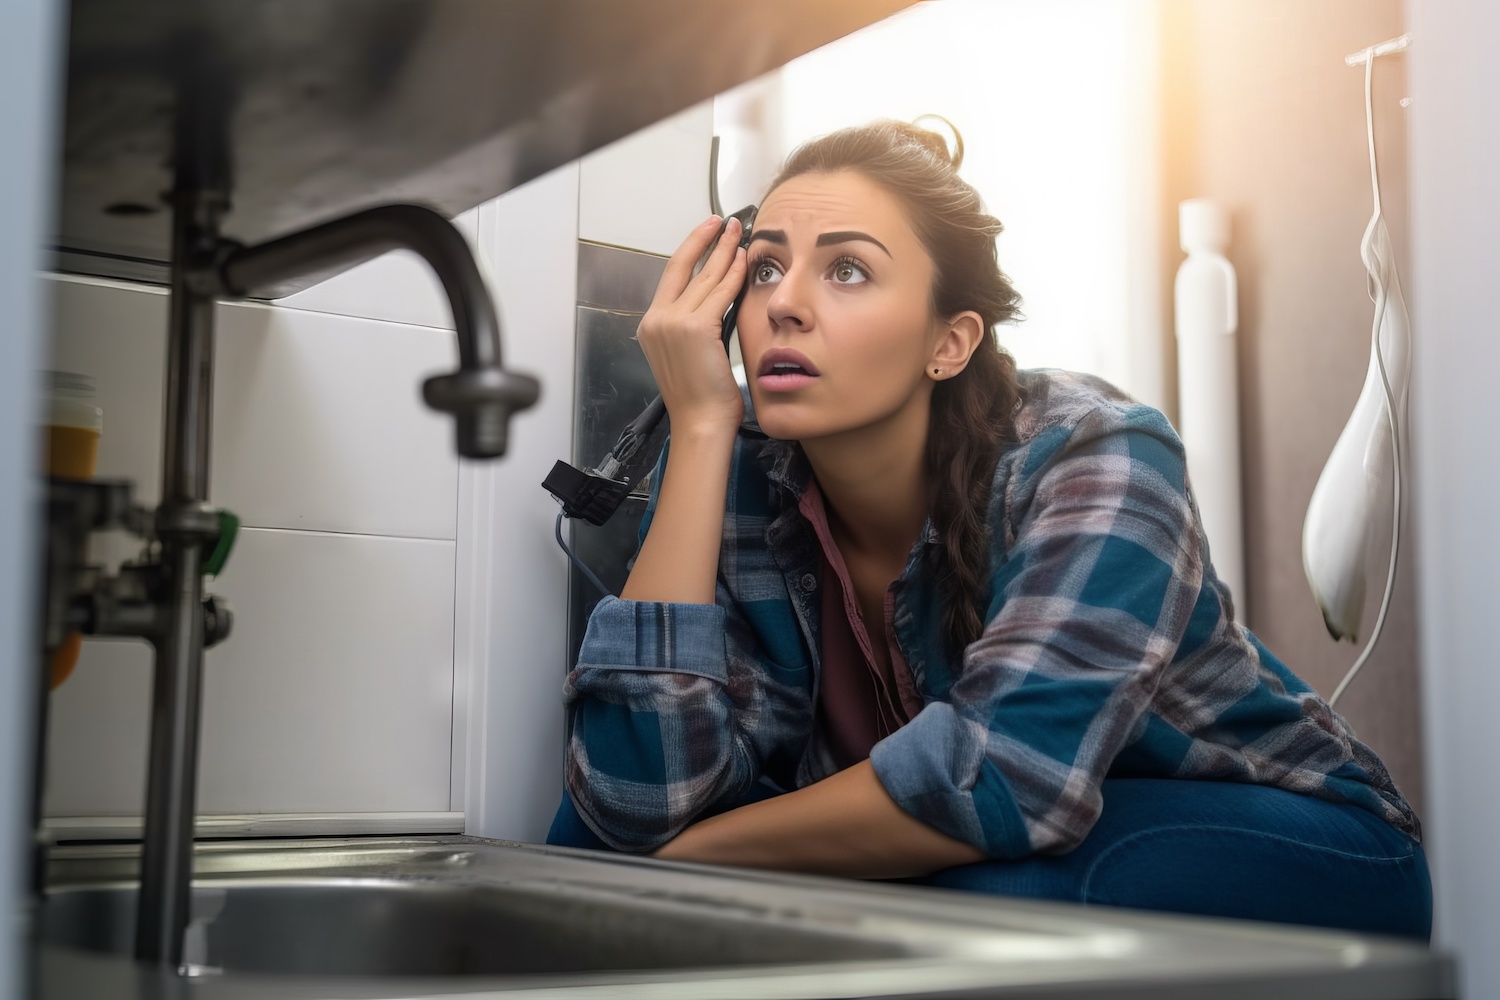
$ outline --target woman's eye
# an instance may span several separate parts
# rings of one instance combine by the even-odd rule
[[[780,273],[773,263],[763,261],[756,264],[752,270],[752,283],[759,285],[773,283],[779,279]]]
[[[858,262],[848,259],[842,259],[834,263],[832,270],[832,277],[837,283],[850,284],[861,283],[869,279],[863,268]]]

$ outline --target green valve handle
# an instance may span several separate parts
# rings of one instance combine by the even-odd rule
[[[218,513],[220,531],[216,544],[205,565],[204,570],[205,575],[211,578],[217,577],[227,562],[237,536],[241,520],[232,512],[221,509]]]

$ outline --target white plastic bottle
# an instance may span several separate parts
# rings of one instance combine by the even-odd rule
[[[1236,621],[1245,622],[1245,594],[1242,487],[1237,352],[1237,283],[1234,269],[1224,255],[1229,243],[1229,217],[1221,207],[1206,199],[1191,199],[1179,205],[1180,246],[1188,255],[1178,269],[1175,285],[1175,309],[1178,356],[1179,428],[1185,447],[1190,480],[1207,535],[1214,569],[1233,597]]]

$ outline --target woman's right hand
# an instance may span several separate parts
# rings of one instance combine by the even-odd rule
[[[731,218],[720,242],[697,275],[691,271],[713,240],[721,220],[714,215],[695,228],[669,259],[653,299],[638,328],[637,338],[648,360],[672,423],[674,437],[692,429],[733,434],[744,417],[743,401],[721,340],[722,318],[742,287],[746,271],[746,252],[738,246],[741,235],[740,221]]]

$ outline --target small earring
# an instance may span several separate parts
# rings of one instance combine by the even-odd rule
[[[940,374],[940,369],[936,368],[933,369],[933,374],[935,375]]]

